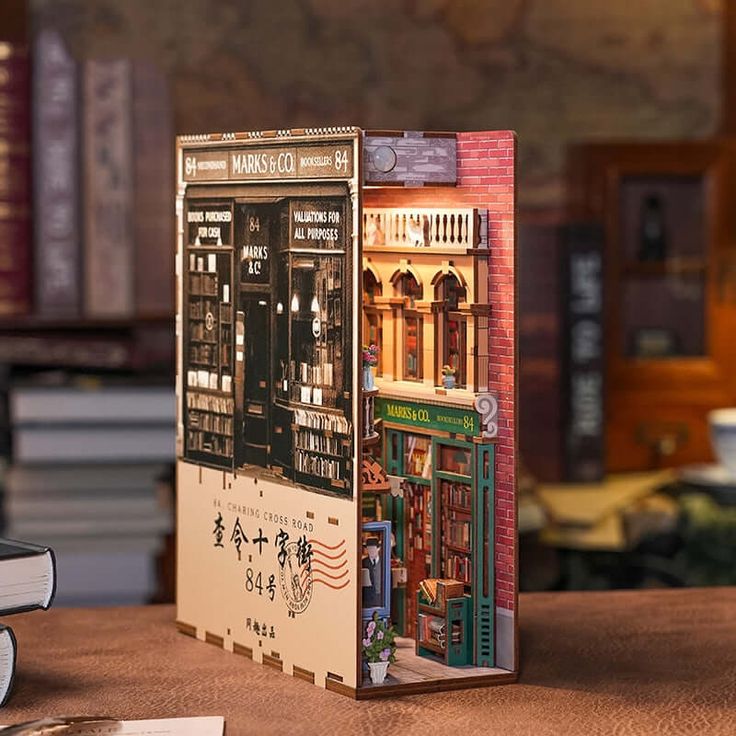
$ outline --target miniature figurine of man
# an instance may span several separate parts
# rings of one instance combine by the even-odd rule
[[[362,567],[368,573],[363,575],[362,600],[364,608],[380,607],[382,603],[382,577],[379,540],[375,537],[370,537],[366,542],[367,557],[363,558]]]

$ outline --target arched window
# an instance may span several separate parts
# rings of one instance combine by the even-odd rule
[[[467,322],[465,317],[459,310],[459,304],[466,299],[466,290],[453,274],[448,274],[437,284],[437,299],[440,303],[437,318],[437,354],[440,359],[439,372],[440,376],[444,366],[450,366],[455,372],[455,385],[461,387],[465,387],[467,379]],[[442,382],[438,375],[438,383]]]
[[[403,325],[403,379],[420,381],[422,377],[422,342],[423,320],[421,316],[416,310],[416,302],[422,299],[422,289],[414,276],[410,273],[404,273],[396,284],[399,295],[403,297],[403,307],[402,311]]]
[[[375,306],[375,298],[381,295],[381,286],[372,271],[366,269],[363,273],[363,342],[367,345],[376,344],[379,349],[378,363],[376,367],[376,375],[382,375],[382,314]]]

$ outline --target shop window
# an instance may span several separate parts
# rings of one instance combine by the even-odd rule
[[[450,445],[440,445],[439,470],[465,476],[471,476],[471,454],[469,449]]]
[[[341,397],[340,387],[344,385],[344,361],[342,352],[343,330],[342,307],[342,280],[343,262],[341,258],[319,254],[307,256],[291,256],[291,296],[289,304],[291,344],[290,367],[290,391],[289,398],[292,402],[337,408]]]
[[[376,297],[381,295],[381,288],[374,274],[369,270],[365,270],[363,273],[363,302],[364,306],[369,305],[374,305]]]
[[[404,436],[404,469],[406,475],[427,479],[431,479],[431,438],[425,436],[406,433]]]
[[[363,274],[363,343],[367,345],[375,344],[379,347],[378,362],[376,369],[376,375],[382,375],[382,350],[383,346],[382,339],[382,315],[375,305],[375,298],[381,295],[381,285],[371,271],[365,270]]]
[[[407,273],[402,276],[397,285],[400,294],[403,298],[403,356],[404,360],[403,377],[405,379],[418,381],[422,379],[422,342],[423,320],[421,316],[416,310],[416,304],[422,297],[422,288],[412,274]]]
[[[450,274],[444,277],[437,286],[437,299],[440,303],[437,322],[437,343],[440,348],[441,363],[438,367],[440,376],[443,366],[450,366],[454,371],[456,387],[465,387],[467,378],[467,322],[465,316],[459,312],[459,304],[466,299],[466,291],[455,276]],[[439,374],[436,383],[441,383]]]

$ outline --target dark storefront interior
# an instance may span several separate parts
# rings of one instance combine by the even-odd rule
[[[351,320],[349,307],[351,255],[345,244],[350,236],[349,198],[328,191],[292,197],[289,192],[262,202],[245,190],[242,197],[229,200],[197,198],[196,191],[187,198],[189,291],[183,296],[189,307],[189,322],[185,325],[187,378],[187,452],[192,459],[219,466],[240,469],[255,466],[296,482],[329,490],[349,492],[351,484],[349,442],[352,412],[351,393],[352,370],[345,346]],[[202,221],[220,223],[214,226],[197,224]]]

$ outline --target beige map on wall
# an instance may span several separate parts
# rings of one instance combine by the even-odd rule
[[[712,135],[719,122],[720,0],[638,0],[629,4],[607,0],[274,0],[53,0],[35,0],[36,10],[53,5],[59,23],[78,56],[136,55],[155,60],[172,74],[177,132],[282,128],[306,125],[345,124],[396,129],[516,129],[519,134],[520,206],[553,208],[561,203],[565,146],[574,141],[611,138],[688,139]]]

